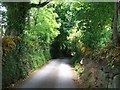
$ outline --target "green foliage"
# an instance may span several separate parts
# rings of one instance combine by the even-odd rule
[[[52,45],[53,49],[53,55],[58,56],[63,56],[66,54],[67,56],[70,55],[75,56],[75,58],[79,58],[79,56],[83,57],[82,51],[80,49],[83,47],[94,50],[95,49],[105,47],[106,43],[111,39],[112,33],[112,23],[114,8],[114,3],[91,3],[73,2],[53,2],[55,3],[50,6],[55,8],[55,11],[58,15],[57,21],[60,23],[61,23],[61,27],[59,29],[60,33],[56,38]],[[59,52],[59,55],[56,55],[56,52]],[[54,47],[56,48],[54,51]],[[62,55],[63,53],[64,55]],[[73,61],[75,61],[74,59]]]
[[[86,55],[84,54],[89,55],[89,51],[96,50],[96,49],[105,47],[107,42],[112,38],[112,24],[114,9],[114,4],[112,3],[93,3],[73,2],[54,2],[42,8],[31,8],[27,14],[30,4],[28,3],[7,3],[5,4],[8,10],[7,13],[7,30],[4,32],[10,35],[16,35],[21,37],[21,42],[17,43],[15,43],[8,39],[4,43],[3,45],[8,45],[7,43],[11,42],[9,46],[10,46],[9,51],[6,51],[5,56],[6,61],[4,66],[3,67],[3,81],[4,85],[3,86],[13,83],[18,80],[18,79],[23,78],[27,75],[30,70],[33,70],[41,66],[47,62],[51,57],[55,58],[62,57],[66,57],[73,56],[72,60],[73,64],[79,62],[80,58],[84,57]],[[38,0],[32,0],[32,3],[37,4],[38,4]],[[78,70],[81,68],[77,65],[74,67]],[[4,51],[7,49],[5,46]],[[77,72],[81,73],[80,71]],[[26,24],[25,22],[26,19]],[[120,23],[119,26],[120,28]],[[16,47],[14,48],[11,47]]]
[[[57,30],[58,27],[59,29],[59,24],[57,24],[56,19],[57,15],[58,14],[54,13],[54,8],[49,8],[45,7],[43,8],[38,9],[36,8],[32,8],[30,11],[31,17],[30,15],[31,19],[30,20],[31,24],[30,22],[31,29],[29,30],[25,30],[24,36],[24,40],[25,46],[26,47],[25,51],[31,61],[32,61],[34,68],[36,68],[44,64],[45,62],[46,64],[46,60],[50,59],[50,46],[55,37],[60,33]]]
[[[60,28],[58,29],[60,32],[60,33],[55,39],[55,40],[52,45],[52,50],[51,50],[53,54],[54,59],[56,56],[59,57],[70,56],[69,49],[68,50],[68,45],[69,41],[67,40],[67,36],[69,35],[68,33],[70,30],[75,24],[75,11],[73,7],[72,8],[72,3],[60,2],[55,2],[55,4],[53,4],[53,6],[55,9],[55,11],[58,15],[57,22],[61,24]],[[55,48],[57,49],[54,49]]]
[[[77,72],[78,75],[81,75],[83,73],[84,69],[79,63],[76,63],[74,67],[76,72]]]
[[[113,3],[73,3],[74,8],[77,10],[76,19],[76,23],[71,29],[67,38],[69,42],[69,44],[68,45],[72,55],[79,58],[79,56],[81,57],[85,56],[82,53],[84,52],[80,50],[82,47],[85,47],[89,49],[89,48],[93,50],[99,48],[105,47],[106,43],[111,39],[112,33],[112,29],[111,27],[112,23],[113,11],[114,11],[113,7]],[[73,58],[73,61],[75,61],[75,58]]]
[[[29,26],[27,21],[26,24],[26,30],[24,30],[24,35],[22,35],[23,37],[19,45],[17,45],[19,43],[15,43],[16,45],[14,46],[15,48],[10,48],[10,49],[5,58],[5,63],[3,66],[3,78],[2,76],[3,82],[3,87],[4,87],[11,84],[16,82],[18,80],[22,78],[25,78],[31,70],[34,70],[45,64],[51,58],[50,53],[50,46],[55,37],[59,34],[59,31],[57,29],[60,25],[56,23],[57,14],[55,13],[53,8],[49,8],[46,7],[38,9],[37,8],[33,8],[28,12],[30,12],[29,17],[30,17],[29,24],[30,24]],[[10,41],[11,39],[12,38],[8,38],[4,40],[4,44],[2,45],[6,45],[5,41],[11,45],[6,44],[8,45],[8,46],[13,47],[14,44],[13,41]],[[6,50],[7,48],[3,48]],[[19,51],[19,55],[18,53]],[[9,43],[10,42],[12,43]],[[8,48],[9,49],[9,47]]]
[[[79,15],[78,17],[80,21],[79,26],[80,28],[79,29],[83,31],[83,38],[82,36],[81,40],[87,48],[88,47],[93,48],[93,49],[103,46],[108,39],[110,38],[111,34],[111,28],[113,12],[112,7],[113,9],[113,3],[101,3],[103,4],[99,3],[91,3],[88,5],[89,9],[88,7],[86,11],[86,8],[82,9],[79,11]]]
[[[57,30],[58,27],[59,29],[59,23],[58,25],[56,21],[57,15],[58,14],[54,13],[54,8],[49,8],[45,7],[43,8],[38,9],[36,8],[32,8],[30,11],[30,18],[31,16],[30,22],[30,26],[31,26],[30,30],[25,30],[24,35],[24,42],[25,46],[24,47],[26,48],[24,52],[26,52],[27,57],[25,57],[31,61],[31,64],[34,68],[35,69],[42,65],[46,63],[47,60],[51,58],[50,53],[50,46],[55,37],[60,33]]]
[[[2,57],[3,55],[2,64],[4,65],[6,63],[5,58],[6,58],[8,53],[9,53],[11,49],[15,49],[16,45],[16,43],[21,41],[21,38],[17,36],[6,36],[2,37],[2,47],[3,53]]]
[[[7,19],[6,17],[7,23],[7,28],[5,32],[6,35],[10,35],[21,36],[23,33],[23,31],[25,27],[25,21],[28,9],[29,9],[29,3],[27,2],[15,2],[11,3],[9,2],[5,2],[2,4],[6,7],[7,11],[6,14],[7,12]]]

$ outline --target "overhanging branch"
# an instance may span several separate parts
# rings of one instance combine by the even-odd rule
[[[46,1],[42,3],[40,1],[39,4],[30,4],[31,9],[33,7],[39,7],[37,8],[42,7],[46,5],[51,1],[53,0],[46,0]]]

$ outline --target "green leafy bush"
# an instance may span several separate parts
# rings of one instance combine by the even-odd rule
[[[27,59],[29,56],[30,61],[32,61],[31,64],[34,68],[35,69],[42,65],[46,63],[47,60],[51,58],[50,53],[50,46],[55,37],[59,34],[58,30],[56,29],[60,26],[56,21],[57,15],[58,14],[54,13],[54,8],[49,8],[45,7],[43,8],[38,9],[36,8],[32,8],[30,11],[31,17],[30,15],[31,19],[30,18],[31,25],[29,26],[31,26],[30,30],[25,30],[24,37],[24,43],[26,48],[25,51],[28,56]]]
[[[22,39],[21,40],[20,45],[16,45],[17,47],[10,49],[6,56],[5,61],[6,61],[2,69],[3,69],[3,78],[2,76],[3,82],[3,87],[4,87],[16,82],[18,80],[22,78],[24,78],[28,75],[31,70],[34,70],[40,67],[46,63],[51,58],[50,53],[50,46],[55,37],[59,34],[59,31],[57,29],[60,25],[56,23],[57,14],[55,13],[53,8],[49,8],[45,7],[44,8],[40,8],[39,10],[36,8],[32,8],[30,11],[30,19],[29,24],[30,27],[27,26],[27,21],[26,24],[26,30],[24,30],[24,34]],[[11,42],[12,41],[8,41],[9,39],[7,41],[7,42]],[[18,53],[19,51],[19,55]]]

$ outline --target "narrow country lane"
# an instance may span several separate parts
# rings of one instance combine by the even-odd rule
[[[19,88],[74,88],[76,87],[74,83],[74,80],[73,79],[75,78],[75,74],[74,76],[73,71],[69,64],[69,59],[54,59],[56,60],[52,60],[50,63],[39,70],[37,71],[25,81],[21,84],[23,85],[19,85]]]

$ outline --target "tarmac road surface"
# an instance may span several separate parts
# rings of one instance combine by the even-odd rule
[[[74,80],[73,80],[75,77],[74,73],[73,75],[73,70],[69,64],[69,59],[53,59],[51,62],[35,72],[35,73],[26,80],[24,82],[23,81],[21,85],[19,85],[19,88],[76,88],[75,83],[74,85]]]

